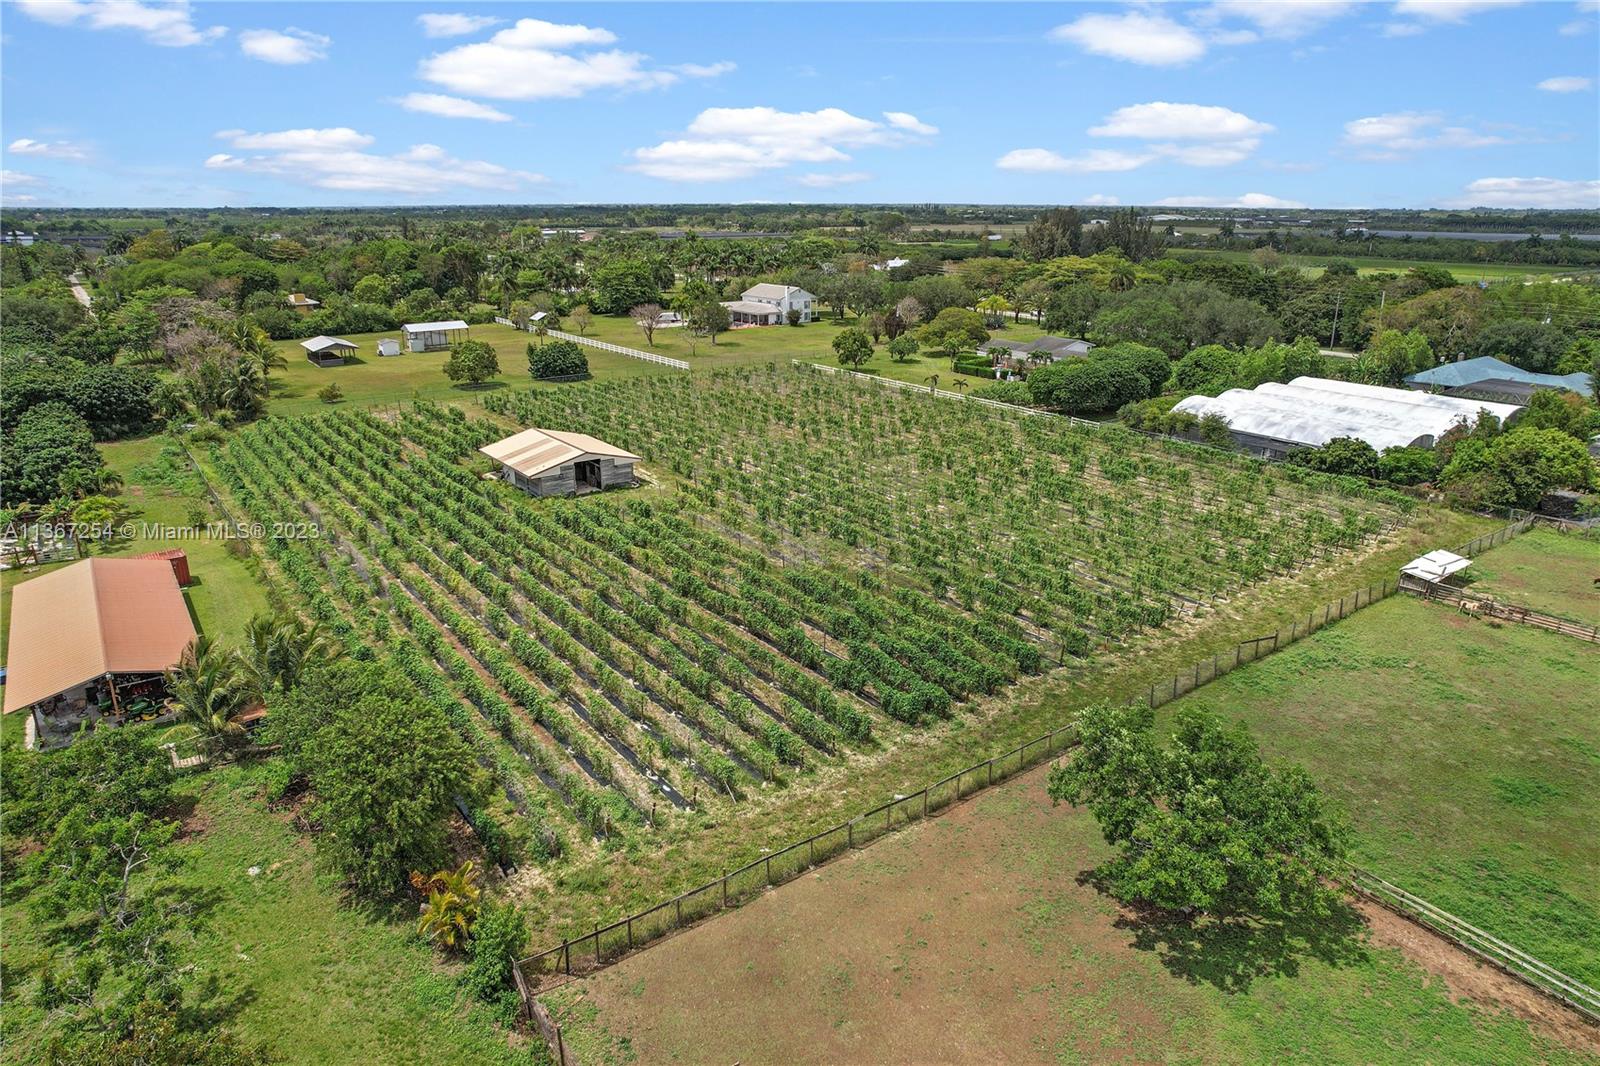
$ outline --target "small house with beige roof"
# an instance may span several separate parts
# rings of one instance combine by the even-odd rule
[[[634,468],[640,457],[586,434],[531,428],[478,449],[483,454],[499,463],[499,477],[535,497],[574,495],[637,483]]]

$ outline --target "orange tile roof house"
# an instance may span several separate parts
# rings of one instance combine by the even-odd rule
[[[4,713],[31,709],[28,738],[62,742],[83,722],[109,717],[124,720],[133,704],[157,706],[161,673],[176,664],[196,632],[171,562],[163,558],[90,558],[18,584],[13,593]]]
[[[635,483],[634,465],[640,457],[585,434],[531,428],[483,447],[478,451],[499,463],[504,480],[535,496],[569,495]]]
[[[321,305],[320,301],[297,292],[290,294],[287,298],[287,302],[290,307],[303,314],[307,314]]]

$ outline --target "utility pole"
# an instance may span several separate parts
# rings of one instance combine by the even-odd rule
[[[1334,339],[1337,333],[1337,329],[1342,301],[1342,292],[1336,295],[1336,303],[1333,324],[1330,333],[1329,348],[1334,347]]]
[[[1377,317],[1378,332],[1381,332],[1383,328],[1383,320],[1384,308],[1386,300],[1386,289],[1380,289],[1380,306]]]

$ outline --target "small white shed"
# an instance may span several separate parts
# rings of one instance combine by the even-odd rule
[[[377,343],[377,352],[379,356],[397,356],[401,354],[401,348],[399,340],[394,338],[382,338]]]
[[[404,324],[401,328],[408,351],[423,352],[447,348],[458,341],[466,339],[469,328],[467,322],[459,320]]]
[[[1470,560],[1446,550],[1435,550],[1413,560],[1401,568],[1402,574],[1412,578],[1430,583],[1437,583],[1458,572],[1470,565]]]

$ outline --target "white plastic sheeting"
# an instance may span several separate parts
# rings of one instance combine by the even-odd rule
[[[1232,389],[1216,397],[1189,396],[1173,408],[1201,417],[1215,413],[1227,419],[1231,432],[1307,446],[1319,446],[1339,437],[1359,438],[1380,451],[1387,447],[1415,445],[1430,446],[1457,422],[1471,422],[1484,407],[1503,420],[1518,411],[1518,407],[1317,378],[1300,377],[1287,384],[1267,383],[1252,390]]]

